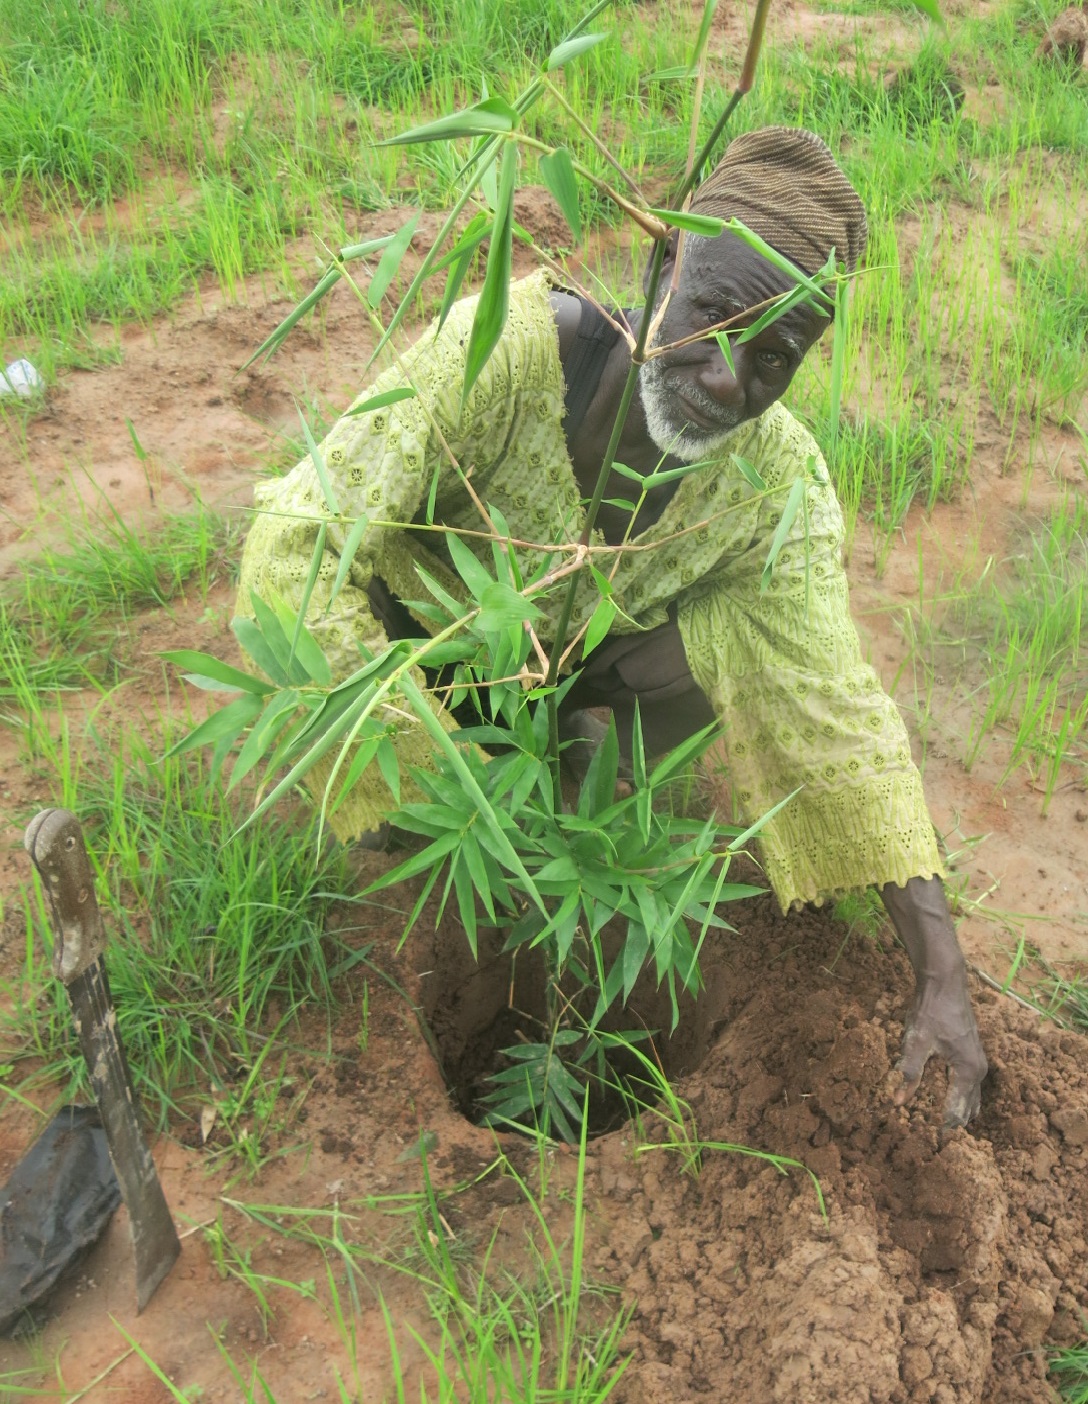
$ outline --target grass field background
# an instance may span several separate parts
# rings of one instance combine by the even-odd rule
[[[869,268],[852,290],[842,424],[832,424],[829,351],[811,358],[789,398],[827,448],[851,543],[876,581],[903,550],[909,512],[969,501],[985,478],[999,482],[1003,512],[992,547],[971,548],[936,584],[919,565],[916,597],[906,601],[918,729],[939,736],[966,772],[989,765],[1002,785],[1029,778],[1044,816],[1057,794],[1086,787],[1088,705],[1088,87],[1077,67],[1035,54],[1058,0],[951,5],[938,28],[906,4],[785,7],[775,12],[758,82],[731,130],[781,123],[810,125],[836,149],[870,211]],[[29,357],[52,389],[73,373],[123,363],[125,328],[164,325],[196,296],[243,301],[304,294],[330,250],[367,236],[377,216],[450,207],[464,148],[376,148],[375,141],[487,94],[511,97],[529,83],[582,9],[568,0],[423,0],[364,6],[312,0],[55,0],[36,6],[0,0],[0,362]],[[331,971],[354,957],[320,942],[328,891],[342,880],[335,855],[315,872],[304,843],[228,845],[235,815],[202,765],[161,765],[161,730],[177,724],[180,687],[149,703],[140,627],[150,610],[168,613],[181,632],[224,617],[243,524],[205,508],[167,517],[106,514],[54,526],[48,550],[26,554],[0,586],[0,739],[12,776],[10,823],[31,793],[89,814],[109,917],[128,933],[114,981],[129,1010],[125,1031],[150,1102],[163,1119],[196,1119],[217,1084],[235,1089],[219,1111],[219,1151],[255,1174],[277,1143],[277,1076],[268,1033],[289,1029],[299,1007],[335,1009]],[[567,108],[661,201],[682,174],[695,83],[683,69],[698,17],[684,4],[618,4],[599,21],[613,36],[554,79],[558,94],[534,107],[528,133],[570,147],[602,177],[610,168]],[[553,1244],[540,1263],[538,1300],[467,1287],[434,1243],[435,1203],[421,1195],[412,1273],[438,1299],[444,1367],[472,1389],[450,1362],[469,1358],[498,1378],[511,1364],[494,1342],[557,1330],[568,1375],[578,1312],[578,1275]],[[10,1106],[46,1105],[79,1076],[58,1003],[44,997],[41,896],[10,882],[3,895],[5,924],[22,932],[20,960],[6,974],[4,1079]],[[585,249],[552,252],[597,266],[619,300],[632,296],[640,255],[612,206],[584,188]],[[712,39],[704,131],[732,89],[743,53],[744,15],[722,8]],[[14,465],[29,461],[39,403],[0,397],[0,414]],[[1053,987],[1088,1022],[1084,981],[1072,973]],[[177,930],[217,930],[215,969]],[[131,720],[124,687],[138,670],[144,717]],[[224,1264],[245,1281],[247,1258],[221,1238]],[[187,1011],[166,1036],[156,1012],[164,1004]],[[603,1399],[603,1376],[560,1398]],[[336,1246],[323,1223],[312,1232],[326,1260]],[[544,1303],[560,1295],[565,1316],[550,1324]],[[540,183],[533,156],[525,157],[522,183]],[[426,289],[418,318],[433,312],[438,293]]]

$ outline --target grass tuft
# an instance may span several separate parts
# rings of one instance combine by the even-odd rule
[[[189,592],[202,600],[217,581],[231,576],[239,531],[235,524],[203,510],[159,518],[155,527],[135,530],[116,514],[64,551],[48,550],[23,565],[17,580],[0,592],[0,721],[18,727],[40,714],[44,699],[59,691],[113,686],[120,675],[118,652],[125,639],[120,625],[139,610],[168,605]]]
[[[240,816],[199,758],[156,760],[146,742],[132,733],[109,741],[97,738],[98,755],[83,757],[83,777],[66,801],[81,817],[98,879],[98,896],[109,935],[108,966],[122,1037],[145,1104],[159,1123],[170,1108],[192,1109],[193,1099],[233,1098],[232,1115],[239,1115],[238,1087],[253,1100],[264,1082],[274,1083],[271,1067],[258,1077],[274,1032],[279,1039],[301,1009],[332,1010],[331,968],[345,956],[344,946],[325,937],[324,920],[343,883],[342,854],[314,855],[312,825],[272,824],[235,833]],[[47,974],[52,938],[43,895],[37,884],[24,893],[25,943],[23,969],[6,991],[11,1011],[3,1016],[8,1056],[32,1083],[62,1079],[74,1090],[85,1076],[62,989]]]
[[[1088,1342],[1062,1349],[1052,1353],[1050,1368],[1050,1378],[1055,1385],[1064,1404],[1088,1404]]]

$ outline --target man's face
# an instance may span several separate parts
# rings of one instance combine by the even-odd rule
[[[807,305],[792,310],[744,344],[731,337],[734,372],[730,370],[713,336],[650,359],[640,370],[639,387],[648,430],[658,448],[690,463],[716,455],[737,426],[760,415],[785,392],[808,349],[829,324]],[[652,346],[666,346],[758,306],[794,286],[789,279],[737,237],[728,233],[712,239],[687,236],[680,278]],[[738,331],[758,318],[758,310],[733,324]],[[667,260],[661,280],[666,287],[671,276],[671,258]]]

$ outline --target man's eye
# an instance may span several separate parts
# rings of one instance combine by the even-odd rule
[[[777,371],[781,371],[787,369],[788,365],[788,358],[782,353],[771,351],[763,351],[759,353],[760,363],[769,369]]]
[[[722,308],[708,308],[705,314],[706,321],[709,326],[715,326],[728,320],[730,314]]]

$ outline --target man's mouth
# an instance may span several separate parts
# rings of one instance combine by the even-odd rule
[[[688,396],[679,391],[675,391],[676,398],[685,416],[697,426],[709,432],[720,431],[724,426],[708,417]]]
[[[686,418],[699,428],[708,433],[721,434],[735,427],[739,421],[739,416],[733,411],[724,411],[717,407],[713,413],[709,412],[689,393],[674,388],[673,392]]]

